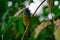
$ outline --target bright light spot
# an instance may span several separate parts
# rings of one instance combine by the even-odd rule
[[[29,7],[30,1],[28,0],[23,3],[26,7],[27,9]]]
[[[48,6],[48,3],[45,1],[43,4],[43,6]]]
[[[41,3],[42,1],[43,0],[39,1],[41,0],[33,0],[35,4],[36,3]]]
[[[60,4],[58,8],[60,9]]]
[[[8,7],[12,6],[12,1],[9,1],[8,3]]]
[[[60,3],[57,1],[55,1],[54,4],[56,6]]]
[[[54,14],[53,13],[49,13],[47,19],[50,20],[51,20],[53,15],[54,18]]]
[[[34,10],[36,9],[34,3],[31,3],[29,7],[29,9],[31,11],[31,13],[34,13]],[[35,9],[34,8],[35,8]]]
[[[41,16],[39,19],[40,23],[41,22],[46,18],[42,16]]]
[[[33,0],[34,2],[35,3],[31,3],[29,7],[30,12],[33,14],[38,6],[39,6],[39,3],[40,5],[43,0],[39,1],[41,0]],[[41,15],[43,12],[43,6],[46,6],[47,4],[48,3],[44,2],[37,11],[35,15]]]
[[[31,3],[29,7],[29,11],[30,10],[32,14],[34,13],[39,4],[37,3]],[[42,9],[43,6],[41,6],[37,11],[35,15],[39,15],[42,14],[43,10]]]

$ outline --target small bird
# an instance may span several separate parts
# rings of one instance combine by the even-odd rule
[[[31,18],[30,10],[27,8],[24,10],[23,17],[23,23],[25,27],[25,29],[28,23]]]
[[[30,10],[27,8],[24,10],[23,17],[23,21],[25,31],[27,26],[27,25],[31,18]],[[30,31],[28,30],[28,32],[26,36],[28,36],[29,39],[30,35]],[[28,29],[30,29],[31,24],[27,27],[30,27]]]

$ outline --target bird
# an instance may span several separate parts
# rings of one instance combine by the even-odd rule
[[[23,16],[23,23],[25,27],[25,29],[28,23],[31,18],[31,14],[29,9],[27,7],[24,11]]]
[[[23,21],[24,29],[26,30],[27,25],[31,18],[31,14],[29,9],[27,7],[24,11],[23,16]],[[28,37],[29,39],[30,35],[30,31],[28,30],[28,33],[26,34]],[[30,28],[27,28],[30,29],[31,23],[30,23],[28,27]]]

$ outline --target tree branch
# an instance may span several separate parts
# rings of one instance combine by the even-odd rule
[[[15,13],[14,17],[18,17],[21,13],[21,12],[25,10],[27,8],[24,8],[20,10]]]

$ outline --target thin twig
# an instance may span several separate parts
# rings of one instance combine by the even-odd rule
[[[52,23],[55,27],[54,31],[55,29],[56,31],[56,26],[54,22],[55,22],[54,18],[52,14],[53,6],[52,4],[53,0],[49,0],[49,5],[50,11],[52,18]]]
[[[52,17],[53,25],[54,23],[54,18],[52,14],[53,7],[52,3],[55,2],[53,0],[49,0],[49,3],[48,1],[50,12]]]
[[[20,10],[15,13],[14,17],[18,17],[21,13],[21,12],[25,10],[27,8],[24,8]]]
[[[33,17],[39,8],[46,0],[43,0],[40,5],[39,5],[35,11],[32,16]]]
[[[29,27],[29,23],[30,24],[32,19],[36,13],[39,8],[45,1],[46,0],[43,0],[39,6],[37,8],[33,14],[26,27],[26,29],[21,39],[22,40],[23,40],[25,35],[28,31]]]

